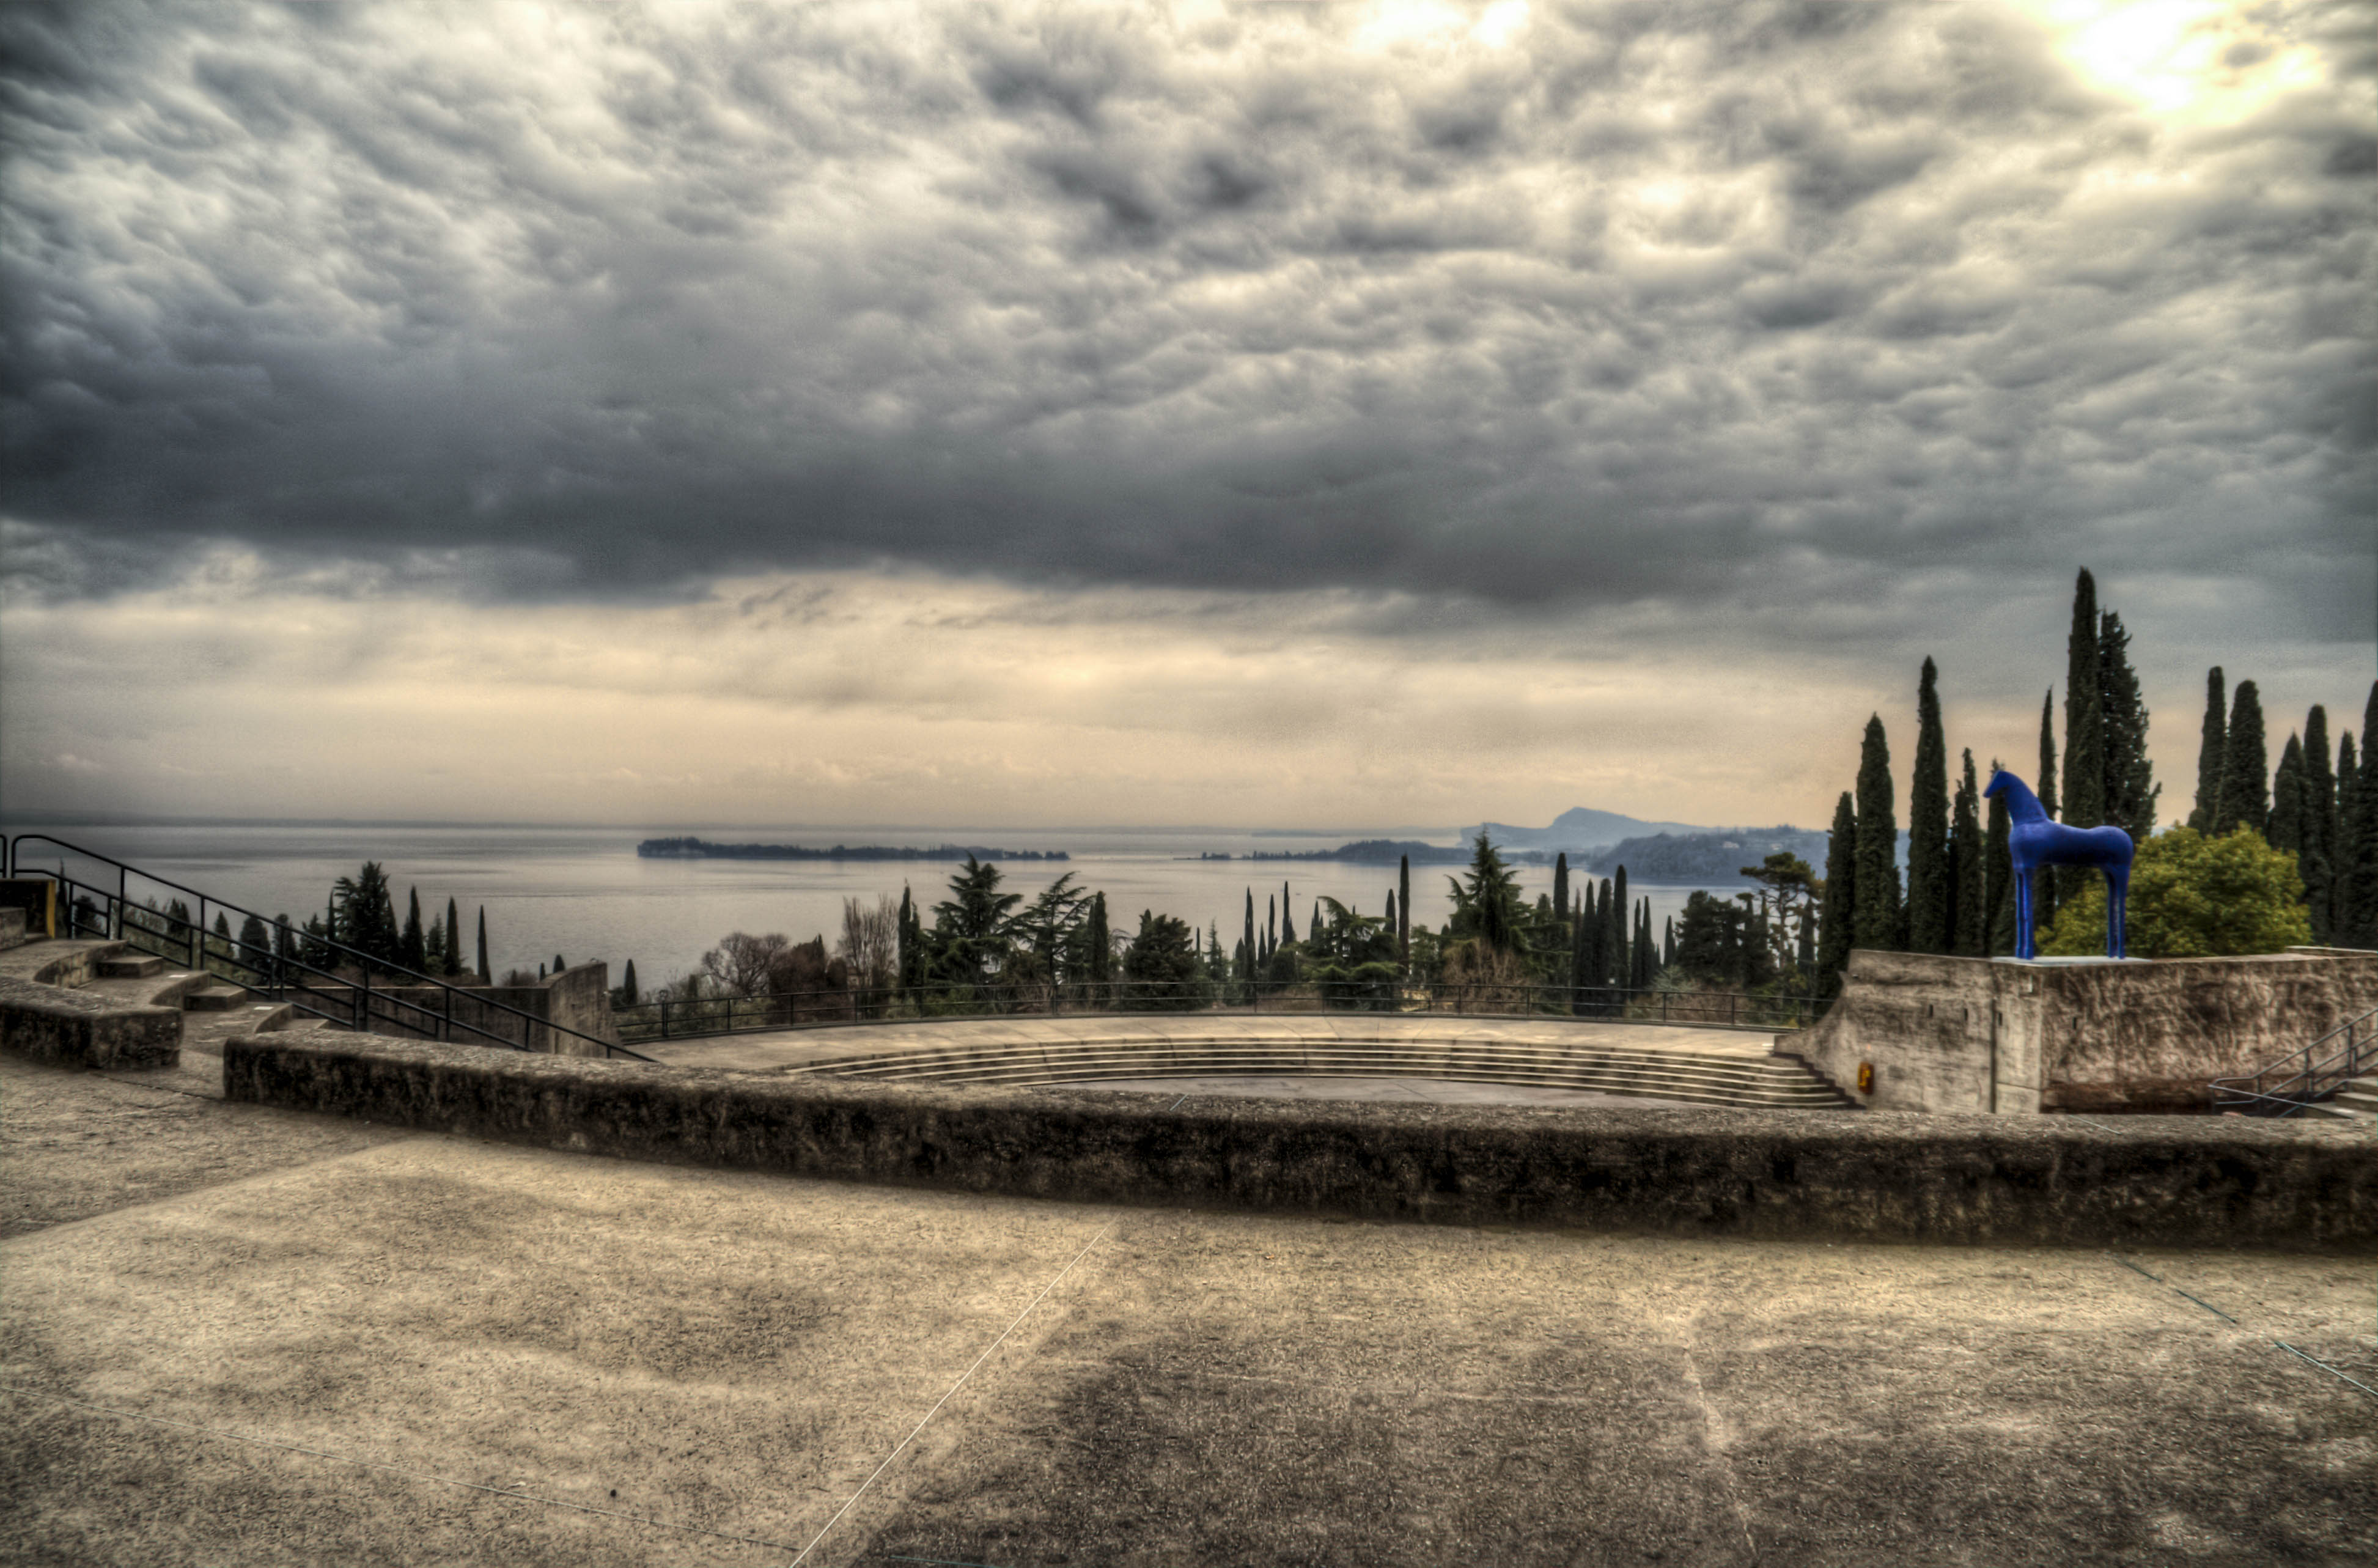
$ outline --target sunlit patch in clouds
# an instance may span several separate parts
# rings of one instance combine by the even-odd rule
[[[2279,94],[2318,88],[2326,78],[2316,24],[2353,25],[2350,9],[2235,4],[2228,0],[2021,0],[2048,22],[2056,36],[2058,52],[2090,79],[2160,113],[2187,121],[2217,122],[2240,119]],[[2358,18],[2365,27],[2374,19],[2364,10]]]

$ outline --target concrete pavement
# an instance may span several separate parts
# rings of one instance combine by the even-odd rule
[[[991,1563],[1970,1563],[2365,1562],[2378,1540],[2378,1400],[2274,1346],[2280,1339],[2378,1386],[2370,1259],[1657,1239],[1579,1232],[1375,1225],[1051,1203],[652,1166],[377,1130],[0,1059],[0,1186],[78,1195],[16,1205],[0,1252],[0,1558],[32,1562]]]

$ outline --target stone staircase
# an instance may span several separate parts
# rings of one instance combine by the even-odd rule
[[[249,992],[205,972],[178,967],[120,940],[28,937],[21,910],[0,910],[0,1049],[56,1065],[192,1078],[194,1091],[219,1094],[222,1043],[233,1035],[327,1026],[285,1003],[255,1000]],[[212,1060],[185,1064],[186,1051]]]
[[[1575,1090],[1739,1108],[1832,1109],[1853,1104],[1838,1089],[1796,1059],[1718,1054],[1651,1047],[1624,1047],[1400,1035],[1372,1039],[1251,1039],[1242,1036],[1147,1038],[1144,1035],[1020,1042],[993,1041],[852,1054],[804,1061],[790,1071],[845,1079],[955,1084],[1017,1086],[1243,1075],[1385,1078],[1413,1077]]]
[[[2329,1099],[2306,1107],[2307,1112],[2328,1118],[2368,1120],[2378,1118],[2378,1077],[2367,1076],[2347,1081]]]

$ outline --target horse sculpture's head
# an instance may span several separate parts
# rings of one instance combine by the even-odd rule
[[[2012,777],[2001,769],[1994,767],[1988,783],[1982,793],[1986,798],[1995,798],[2004,792]]]

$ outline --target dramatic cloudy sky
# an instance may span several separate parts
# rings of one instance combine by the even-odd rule
[[[1917,4],[1669,0],[1199,4],[120,6],[1,8],[6,596],[0,604],[0,790],[17,807],[638,821],[1404,823],[1536,820],[1579,802],[1660,819],[1824,821],[1870,710],[1909,739],[1916,663],[1940,657],[1954,744],[2027,760],[2080,566],[2131,625],[2180,811],[2207,664],[2259,679],[2282,732],[2314,700],[2360,714],[2378,655],[2372,326],[2378,6],[2290,0]]]

